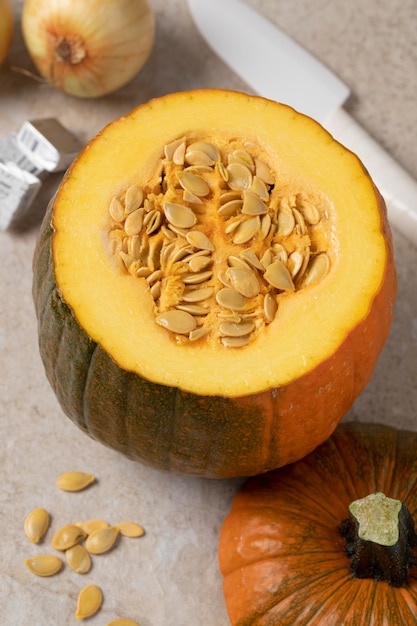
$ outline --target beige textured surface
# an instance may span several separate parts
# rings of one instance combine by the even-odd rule
[[[0,502],[1,543],[0,548],[0,623],[6,626],[56,626],[76,623],[74,612],[78,590],[90,581],[103,587],[104,609],[88,623],[100,625],[119,615],[132,616],[143,626],[227,626],[216,557],[218,531],[239,481],[214,482],[164,475],[131,462],[85,437],[61,412],[45,378],[37,350],[36,326],[31,297],[31,262],[39,219],[52,188],[46,188],[33,209],[31,223],[13,232],[0,233]],[[353,88],[348,110],[417,178],[417,43],[416,39],[417,5],[415,0],[332,0],[249,0],[336,71]],[[157,34],[154,51],[142,73],[130,84],[113,95],[94,102],[73,99],[42,85],[11,68],[16,67],[33,71],[17,27],[13,47],[5,65],[0,70],[0,135],[18,129],[26,118],[56,116],[85,142],[108,122],[150,98],[171,91],[208,86],[246,89],[203,43],[192,24],[184,0],[151,0],[157,19]],[[372,380],[347,417],[375,421],[416,429],[417,393],[417,250],[403,237],[394,232],[399,291],[394,325]],[[41,505],[51,511],[53,527],[82,518],[103,517],[113,523],[130,518],[146,527],[146,537],[122,540],[115,551],[95,559],[92,571],[83,577],[66,569],[52,579],[35,578],[22,564],[27,556],[48,550],[51,532],[42,546],[34,546],[23,536],[23,522],[28,511]],[[72,468],[95,473],[99,482],[88,491],[76,495],[59,492],[54,485],[56,475]],[[15,16],[18,21],[22,2],[13,0]]]

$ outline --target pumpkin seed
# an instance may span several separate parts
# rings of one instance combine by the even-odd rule
[[[140,267],[140,268],[136,270],[136,274],[138,277],[147,278],[152,272],[152,270],[148,267]]]
[[[184,243],[180,243],[175,249],[172,253],[170,257],[170,259],[171,263],[175,263],[179,261],[184,258],[191,253],[192,253],[192,247],[188,246]]]
[[[234,348],[239,348],[248,345],[249,341],[249,336],[236,337],[232,337],[228,336],[229,337],[222,337],[221,340],[222,344],[227,347]]]
[[[288,253],[286,249],[283,245],[278,243],[274,243],[272,247],[271,253],[274,258],[274,259],[278,259],[284,263],[285,264],[287,264],[288,258]],[[271,256],[271,261],[269,262],[272,262],[272,258]]]
[[[113,525],[107,528],[100,528],[92,532],[87,538],[85,544],[86,550],[91,554],[98,555],[109,551],[113,546],[119,534],[119,529]]]
[[[159,280],[152,285],[150,289],[150,292],[153,299],[156,300],[160,298],[162,291],[162,281]]]
[[[269,194],[268,189],[266,183],[262,179],[255,175],[253,178],[251,187],[250,191],[257,195],[262,201],[267,202],[269,199]]]
[[[295,208],[295,206],[292,210],[300,234],[303,235],[307,232],[306,226],[302,213]]]
[[[95,481],[94,475],[82,472],[76,471],[70,471],[62,474],[57,478],[56,484],[59,488],[65,491],[76,492],[84,489],[90,485]]]
[[[183,301],[189,303],[194,303],[203,301],[211,297],[214,291],[213,287],[201,287],[203,288],[191,289],[185,290],[182,297]]]
[[[156,318],[156,322],[163,327],[172,332],[186,335],[196,328],[197,324],[193,316],[185,311],[180,311],[172,308]]]
[[[292,252],[288,258],[288,268],[293,279],[297,275],[301,268],[304,260],[303,254],[300,251],[296,250]]]
[[[137,210],[142,204],[144,197],[143,190],[136,185],[132,185],[126,190],[125,197],[125,211],[128,215]]]
[[[190,270],[197,273],[200,272],[207,267],[212,263],[212,258],[208,256],[199,256],[193,255],[191,259],[188,262]]]
[[[204,233],[200,231],[193,230],[188,232],[186,236],[186,240],[195,248],[201,250],[205,250],[214,251],[214,245],[210,240]]]
[[[186,202],[193,204],[201,205],[204,201],[199,197],[187,189],[186,188],[183,192],[183,200]]]
[[[264,215],[268,212],[268,208],[265,204],[254,192],[245,190],[247,191],[243,191],[243,200],[242,213],[248,215]]]
[[[255,273],[252,270],[241,267],[231,267],[226,272],[226,276],[233,288],[245,297],[252,298],[256,297],[260,290],[260,285]]]
[[[275,317],[278,308],[278,304],[276,300],[269,291],[264,298],[264,312],[265,320],[269,323],[273,321]]]
[[[54,555],[47,554],[43,554],[28,558],[24,562],[26,566],[32,573],[38,576],[45,577],[53,576],[61,570],[63,563],[62,559]]]
[[[254,161],[249,153],[244,150],[236,149],[228,154],[228,164],[236,163],[240,163],[244,165],[249,168],[252,174],[255,169]]]
[[[266,238],[270,232],[272,221],[271,216],[268,214],[262,216],[261,221],[260,234],[262,239]]]
[[[243,202],[241,198],[241,191],[228,190],[221,193],[219,197],[219,201],[221,206],[228,203],[228,202],[236,200],[239,200],[242,205]]]
[[[176,307],[177,310],[185,311],[189,313],[194,316],[203,316],[207,315],[210,311],[210,308],[195,304],[178,304]]]
[[[219,281],[226,287],[230,287],[232,286],[226,274],[226,272],[219,272],[219,274],[217,276]]]
[[[241,256],[237,257],[234,255],[230,255],[227,260],[229,266],[234,267],[239,267],[251,270],[251,267],[244,259],[240,257]]]
[[[176,148],[173,154],[172,159],[173,163],[177,165],[182,165],[184,164],[185,156],[186,142],[182,140]]]
[[[148,213],[143,222],[146,227],[146,234],[150,235],[158,230],[162,222],[162,214],[157,210],[153,210]]]
[[[49,514],[45,509],[41,508],[37,508],[28,514],[25,520],[24,525],[24,531],[27,538],[34,543],[38,543],[42,539],[46,532],[49,526],[50,519]]]
[[[178,175],[178,179],[180,184],[184,190],[186,190],[199,197],[203,197],[207,196],[210,192],[210,188],[207,182],[200,176],[188,171],[183,171]]]
[[[291,234],[295,227],[295,219],[294,215],[292,211],[287,209],[281,208],[278,214],[278,233],[283,236],[287,236]]]
[[[227,202],[221,206],[218,210],[218,214],[225,218],[228,218],[238,214],[243,206],[243,201],[240,199],[235,199]]]
[[[134,522],[130,521],[125,521],[127,522],[122,522],[115,525],[115,527],[119,530],[120,534],[127,537],[132,538],[143,536],[145,532],[144,528],[140,525]]]
[[[291,277],[290,273],[287,268],[280,260],[276,260],[268,266],[264,274],[264,278],[268,281],[267,282],[277,289],[285,291],[294,290],[294,284]]]
[[[237,311],[244,309],[246,302],[244,296],[234,289],[226,287],[217,292],[216,296],[216,300],[219,305],[225,308]]]
[[[109,210],[110,214],[110,215],[115,222],[120,223],[124,221],[125,217],[125,210],[123,206],[117,197],[113,197],[111,201]]]
[[[190,228],[196,224],[197,220],[196,216],[192,209],[186,206],[175,203],[167,202],[165,205],[164,209],[166,217],[172,226],[184,229]]]
[[[183,276],[183,280],[184,284],[188,285],[193,284],[200,284],[207,281],[208,280],[212,277],[213,273],[212,271],[206,270],[208,271],[200,272],[195,274],[191,274]]]
[[[164,154],[167,159],[171,161],[173,160],[175,152],[180,146],[184,146],[184,151],[185,153],[186,143],[183,139],[178,139],[169,143],[164,146]],[[177,163],[180,164],[182,163]]]
[[[74,524],[69,524],[62,527],[56,531],[52,539],[51,544],[53,548],[60,551],[64,551],[70,548],[86,537],[87,535],[86,533],[81,527]]]
[[[185,157],[187,162],[193,165],[212,165],[220,159],[220,155],[218,149],[212,144],[208,142],[192,142],[187,148]]]
[[[243,216],[239,215],[240,216],[233,217],[230,219],[226,227],[225,228],[225,234],[229,235],[235,231],[241,223],[245,221],[245,219]]]
[[[77,573],[82,574],[88,573],[91,568],[92,563],[91,558],[89,553],[83,545],[77,544],[70,548],[65,551],[66,560],[70,568]]]
[[[301,197],[299,205],[297,202],[297,205],[303,216],[305,221],[306,222],[311,225],[315,225],[319,223],[320,219],[320,213],[318,209],[312,204]]]
[[[139,208],[127,215],[124,225],[124,229],[127,234],[132,236],[137,235],[140,231],[142,227],[144,219],[143,220],[145,211],[143,208]]]
[[[255,168],[256,176],[262,180],[265,184],[273,185],[275,181],[274,177],[271,171],[264,161],[259,159],[255,159]]]
[[[329,270],[330,266],[330,259],[326,253],[321,253],[312,259],[309,266],[307,271],[303,282],[303,286],[307,286],[313,283],[321,281],[325,277]]]
[[[252,182],[253,178],[252,173],[248,167],[248,166],[242,163],[232,163],[227,166],[226,170],[228,174],[227,182],[230,189],[235,190],[241,190],[250,189]]]
[[[240,253],[240,257],[241,257],[250,265],[254,268],[262,271],[265,269],[264,268],[256,254],[250,249],[246,249]]]
[[[210,330],[209,328],[199,327],[201,328],[197,328],[189,333],[189,340],[192,341],[196,341],[209,334]]]
[[[77,606],[75,615],[76,619],[85,619],[97,613],[101,606],[103,598],[101,589],[97,585],[91,584],[85,587],[78,593]]]
[[[151,285],[155,283],[155,282],[159,280],[163,277],[163,273],[159,268],[158,270],[154,270],[151,274],[147,276],[146,280],[149,285]]]
[[[166,240],[173,242],[177,239],[177,235],[168,227],[164,224],[161,227],[161,231],[163,234]]]
[[[259,232],[260,228],[260,219],[258,215],[257,217],[251,218],[243,222],[241,222],[234,233],[232,240],[234,244],[242,244],[246,243],[251,239]]]
[[[229,177],[229,173],[227,169],[224,164],[220,161],[218,162],[217,162],[215,167],[223,181],[228,182]]]
[[[245,322],[237,323],[229,321],[225,321],[220,324],[219,330],[221,334],[230,337],[243,337],[250,334],[255,328],[255,322]]]
[[[100,529],[109,528],[110,524],[106,521],[101,519],[91,519],[89,520],[76,522],[75,525],[81,528],[86,534],[86,535],[90,535],[93,531]]]

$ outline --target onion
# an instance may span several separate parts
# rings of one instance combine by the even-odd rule
[[[12,39],[14,26],[13,23],[13,16],[9,0],[0,0],[0,65],[4,60],[10,47]]]
[[[131,80],[145,64],[153,46],[155,31],[155,22],[153,13],[147,0],[26,0],[22,13],[22,25],[23,37],[31,57],[41,75],[57,88],[76,97],[94,98],[113,92]]]

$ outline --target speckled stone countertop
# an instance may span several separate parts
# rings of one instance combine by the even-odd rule
[[[44,375],[37,348],[36,322],[31,297],[31,263],[40,217],[60,177],[53,177],[39,195],[28,221],[0,235],[0,505],[1,540],[0,549],[0,623],[5,626],[59,626],[75,624],[74,609],[79,588],[90,581],[102,586],[105,600],[101,612],[89,620],[92,626],[106,623],[119,615],[131,616],[143,626],[226,626],[228,621],[224,606],[216,553],[219,528],[240,480],[208,481],[166,475],[134,463],[84,436],[62,413]],[[332,0],[247,0],[328,65],[353,89],[346,108],[413,176],[417,178],[417,5],[415,0]],[[219,87],[251,91],[206,47],[192,23],[184,0],[150,0],[158,21],[155,47],[145,68],[129,85],[109,96],[93,102],[74,99],[41,84],[20,70],[34,71],[22,41],[18,24],[22,0],[12,1],[17,24],[12,50],[0,73],[0,136],[17,130],[26,119],[56,116],[85,142],[107,123],[148,99],[169,92],[200,87]],[[417,430],[417,250],[405,237],[393,231],[399,287],[394,324],[371,381],[345,419],[376,421]],[[97,558],[92,571],[84,578],[66,569],[49,580],[32,576],[23,564],[25,557],[48,549],[51,530],[44,546],[32,546],[23,535],[23,521],[28,512],[39,505],[51,511],[53,527],[82,518],[101,517],[113,522],[131,518],[143,524],[147,534],[140,539],[121,541],[116,549],[101,559]],[[95,473],[99,482],[87,491],[72,495],[57,491],[54,479],[62,472],[73,468]]]

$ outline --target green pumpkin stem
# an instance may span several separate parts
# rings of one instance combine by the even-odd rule
[[[346,554],[351,558],[351,572],[358,578],[371,578],[388,582],[392,587],[400,587],[406,584],[408,576],[408,569],[414,563],[413,548],[417,543],[413,519],[406,505],[400,501],[389,498],[378,492],[352,502],[349,508],[349,518],[342,522],[339,529],[345,541]]]

